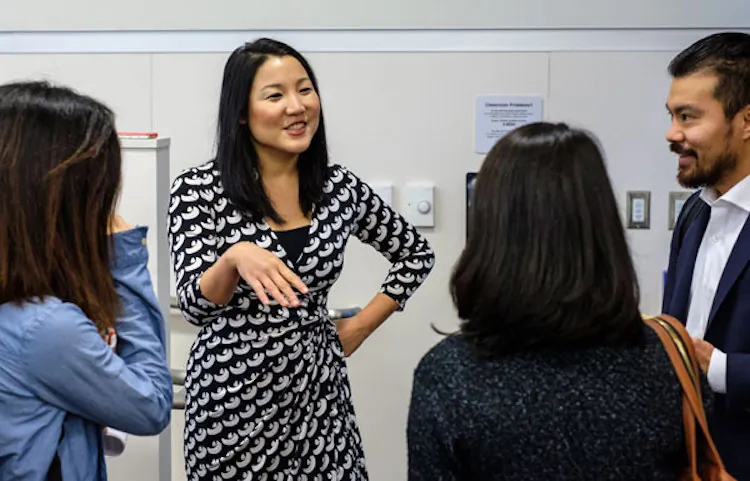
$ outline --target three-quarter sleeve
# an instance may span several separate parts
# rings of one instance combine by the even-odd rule
[[[177,300],[180,310],[188,322],[200,326],[210,323],[220,314],[224,307],[213,303],[204,296],[200,288],[200,279],[203,273],[217,261],[217,244],[215,216],[211,203],[214,198],[213,185],[215,181],[212,169],[196,168],[187,171],[177,177],[173,183],[170,194],[170,204],[168,214],[168,239],[171,251],[173,268],[176,279]]]
[[[370,186],[344,168],[344,174],[348,177],[347,183],[353,191],[356,205],[356,226],[354,233],[361,241],[375,248],[392,264],[386,278],[382,284],[380,291],[393,299],[398,305],[398,310],[403,310],[407,301],[425,280],[434,266],[435,256],[426,238],[412,225],[386,203]]]

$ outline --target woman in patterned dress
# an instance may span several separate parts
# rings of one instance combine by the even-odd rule
[[[217,158],[180,174],[173,183],[169,213],[169,239],[172,250],[179,305],[186,320],[202,327],[187,361],[184,449],[187,476],[191,480],[368,480],[344,359],[395,311],[401,310],[432,268],[435,257],[426,239],[378,197],[370,187],[342,166],[328,164],[324,124],[316,80],[308,62],[291,47],[269,39],[261,39],[234,50],[225,66],[219,113]],[[358,315],[334,324],[327,312],[327,295],[342,270],[345,246],[350,235],[376,248],[392,265],[380,290]]]

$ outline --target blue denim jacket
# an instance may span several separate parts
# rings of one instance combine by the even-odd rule
[[[41,302],[16,305],[9,303],[0,305],[0,480],[44,480],[55,453],[59,455],[63,480],[106,480],[102,441],[102,427],[107,426],[137,435],[156,435],[166,428],[170,420],[172,397],[172,384],[166,359],[164,320],[154,293],[147,265],[148,253],[145,244],[147,228],[139,227],[115,235],[112,274],[124,308],[116,323],[118,341],[117,354],[106,344],[95,326],[78,307],[50,297]]]

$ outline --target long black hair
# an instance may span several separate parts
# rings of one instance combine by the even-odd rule
[[[564,124],[535,123],[517,128],[502,138],[488,154],[478,174],[469,214],[470,230],[466,245],[452,273],[450,288],[455,305],[462,320],[461,330],[482,354],[495,355],[524,349],[549,347],[564,348],[627,344],[641,339],[643,326],[639,311],[638,283],[617,205],[601,152],[593,138]]]
[[[263,187],[259,174],[258,156],[252,143],[250,132],[247,123],[249,94],[259,68],[271,57],[291,56],[301,63],[319,96],[317,80],[307,60],[292,47],[276,40],[262,38],[238,48],[231,54],[225,65],[219,106],[216,161],[226,195],[238,208],[260,219],[267,216],[280,225],[285,222],[273,207]],[[319,125],[308,149],[300,154],[298,162],[299,180],[299,200],[302,211],[309,216],[314,204],[320,200],[328,163],[328,156],[323,113],[321,106]]]

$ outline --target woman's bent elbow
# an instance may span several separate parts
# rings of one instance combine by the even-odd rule
[[[141,420],[138,425],[133,427],[131,434],[139,436],[153,436],[158,435],[168,427],[171,420],[172,404],[172,388],[167,391],[155,394],[154,402],[150,405],[142,412]]]

